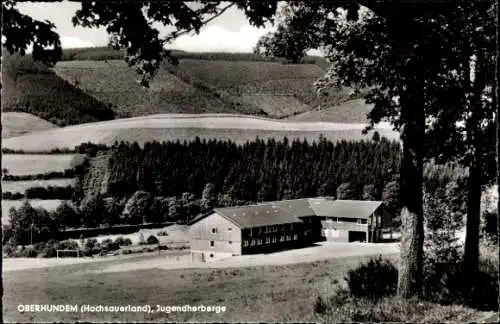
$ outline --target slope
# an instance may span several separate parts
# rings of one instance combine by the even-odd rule
[[[6,112],[2,114],[1,120],[2,126],[2,137],[3,139],[22,135],[26,133],[56,128],[57,126],[50,123],[42,119],[31,114],[20,112]]]
[[[243,107],[229,101],[214,93],[209,89],[204,89],[188,83],[169,73],[164,66],[151,83],[148,89],[143,88],[136,82],[137,78],[136,72],[123,61],[118,60],[100,61],[64,61],[57,64],[54,69],[55,73],[65,80],[102,101],[113,105],[118,116],[122,117],[139,116],[160,113],[226,113],[239,112],[247,114],[259,114],[257,110],[252,107]]]
[[[313,122],[318,121],[328,122],[341,121],[349,123],[368,123],[367,115],[373,106],[365,103],[363,99],[354,99],[356,100],[351,100],[338,105],[335,105],[324,108],[306,112],[287,118],[287,120],[296,121]]]
[[[288,122],[240,115],[218,114],[195,115],[183,114],[161,114],[148,116],[122,119],[111,121],[78,125],[51,130],[36,134],[29,134],[13,138],[6,139],[3,143],[3,147],[11,149],[22,149],[26,151],[32,151],[49,150],[57,148],[72,148],[82,143],[90,142],[111,145],[117,141],[137,142],[141,145],[146,142],[159,141],[193,140],[197,137],[210,139],[229,140],[238,143],[243,143],[254,140],[257,136],[264,139],[272,137],[278,139],[284,137],[306,139],[310,141],[317,140],[320,135],[333,141],[342,140],[354,140],[369,139],[369,136],[362,135],[361,131],[365,127],[364,123],[359,124],[304,122]],[[379,125],[378,130],[381,135],[395,140],[398,136],[386,125]]]
[[[114,119],[114,114],[109,105],[104,104],[60,78],[44,65],[33,61],[29,56],[21,57],[17,55],[7,55],[3,60],[2,87],[2,112],[27,112],[59,126]]]

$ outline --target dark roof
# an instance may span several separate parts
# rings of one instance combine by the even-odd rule
[[[234,207],[217,208],[213,211],[238,225],[242,228],[247,228],[272,225],[292,223],[300,223],[301,221],[299,218],[283,209],[273,205],[267,204],[260,205],[253,205]]]
[[[287,200],[281,201],[277,201],[266,203],[264,204],[269,204],[280,207],[282,209],[298,217],[302,217],[314,215],[314,211],[311,209],[308,197],[303,199]]]
[[[348,200],[335,200],[333,201],[321,199],[311,199],[309,200],[311,208],[314,210],[314,216],[340,217],[349,218],[367,218],[375,212],[383,202],[379,201],[370,201]]]
[[[253,205],[219,208],[217,208],[210,212],[195,218],[188,223],[190,225],[214,213],[214,212],[222,216],[241,228],[247,228],[301,222],[300,217],[313,216],[353,218],[367,218],[379,208],[382,203],[381,201],[336,200],[329,197],[320,197],[316,198],[309,198],[290,200],[267,202]]]

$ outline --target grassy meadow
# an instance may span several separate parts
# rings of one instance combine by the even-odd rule
[[[7,169],[9,175],[33,175],[52,172],[61,172],[67,169],[73,168],[83,163],[85,158],[85,156],[81,154],[53,154],[49,155],[37,154],[31,154],[27,155],[23,154],[2,154],[2,169]],[[43,141],[44,135],[38,134],[30,134],[25,136]],[[7,142],[10,140],[4,140],[1,146],[9,148]],[[26,146],[36,148],[36,146],[31,146],[29,142],[25,142]],[[16,149],[24,149],[23,144]],[[44,150],[41,146],[39,150]]]
[[[16,193],[14,192],[24,193],[28,189],[34,187],[43,187],[45,188],[50,186],[55,187],[60,187],[73,186],[75,182],[75,179],[63,178],[65,179],[36,180],[18,181],[2,181],[2,192],[7,192]]]
[[[171,115],[166,114],[152,116],[123,119],[113,121],[78,125],[44,132],[42,136],[38,134],[28,134],[14,138],[7,139],[3,142],[3,146],[10,149],[22,149],[26,151],[49,150],[57,148],[73,148],[79,144],[88,142],[111,145],[116,141],[136,141],[140,144],[153,141],[188,141],[193,140],[197,137],[209,139],[231,140],[237,143],[243,143],[254,140],[258,137],[263,139],[272,138],[280,139],[284,137],[306,139],[311,142],[317,140],[321,134],[327,139],[332,141],[347,140],[366,140],[371,139],[371,134],[363,135],[361,131],[366,124],[307,123],[287,122],[244,116],[235,117],[210,115],[206,116],[193,116]],[[378,129],[380,135],[392,139],[397,139],[399,135],[386,126]]]
[[[114,260],[92,263],[4,273],[4,319],[8,322],[30,322],[53,321],[71,322],[78,321],[102,322],[167,321],[253,322],[298,321],[331,322],[346,319],[346,311],[339,309],[337,314],[317,315],[313,309],[314,301],[319,296],[331,296],[337,288],[344,285],[343,280],[347,270],[354,267],[368,257],[348,257],[307,263],[240,268],[214,269],[190,269],[166,270],[154,269],[112,273],[102,273],[98,270],[122,261]],[[153,310],[159,305],[217,305],[226,307],[226,311],[219,313],[167,313],[163,312],[141,313],[19,313],[16,308],[20,304],[43,304],[140,305],[150,305]],[[478,319],[483,314],[461,307],[422,304],[417,312],[406,314],[407,319],[424,321],[428,319],[453,321],[458,319],[468,321]],[[403,320],[406,306],[399,302],[390,300],[385,303],[398,309]],[[135,257],[146,262],[151,256],[144,255]],[[390,256],[394,261],[397,256]],[[366,311],[371,306],[366,304]]]
[[[1,120],[2,124],[2,137],[3,139],[22,135],[26,133],[34,132],[39,131],[56,128],[57,126],[50,123],[49,122],[38,117],[27,113],[19,112],[2,112]]]

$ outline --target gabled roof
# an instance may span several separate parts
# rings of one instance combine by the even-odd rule
[[[381,201],[371,201],[349,200],[333,200],[335,201],[320,199],[309,199],[310,205],[314,212],[314,216],[340,217],[347,218],[367,218],[375,212],[379,208],[382,203]]]
[[[314,215],[314,211],[311,208],[309,202],[309,198],[305,198],[303,199],[287,200],[264,203],[262,204],[270,204],[278,207],[298,217],[302,217]]]
[[[241,228],[246,228],[303,222],[300,217],[330,217],[353,218],[367,218],[371,215],[381,206],[382,202],[378,201],[340,200],[334,200],[328,197],[319,197],[317,198],[309,198],[290,200],[267,202],[253,205],[217,208],[190,221],[188,225],[193,224],[210,215],[216,213],[227,219],[236,225]]]
[[[241,228],[246,228],[293,223],[298,223],[302,222],[298,217],[277,206],[269,204],[264,204],[260,205],[254,205],[234,207],[217,208],[213,211],[236,224]]]

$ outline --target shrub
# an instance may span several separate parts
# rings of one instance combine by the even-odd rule
[[[38,255],[39,251],[35,250],[33,247],[30,247],[26,248],[22,248],[19,254],[20,257],[32,258],[36,258]]]
[[[147,238],[146,243],[149,244],[158,244],[159,242],[158,238],[156,236],[152,235],[151,235]]]
[[[132,241],[128,238],[124,238],[121,236],[120,236],[115,239],[115,243],[119,245],[120,246],[128,246],[132,245]]]
[[[398,271],[394,264],[388,260],[383,260],[381,255],[376,259],[372,258],[367,263],[363,263],[356,268],[349,270],[345,279],[347,282],[351,295],[358,297],[366,297],[375,300],[379,299],[380,297],[392,295],[396,293],[398,276]]]
[[[161,236],[168,236],[168,235],[167,231],[160,231],[156,233],[158,234],[156,235]]]
[[[321,295],[318,295],[314,303],[314,312],[318,314],[324,314],[327,310],[329,307],[329,306],[325,300]]]
[[[104,252],[114,251],[119,249],[120,247],[118,243],[114,242],[110,239],[106,239],[101,242],[101,247]]]
[[[23,194],[19,192],[2,192],[2,199],[7,200],[19,200],[24,198],[24,194]]]
[[[89,239],[85,242],[84,247],[84,249],[83,254],[86,256],[92,256],[101,252],[101,247],[97,240],[95,239]]]

